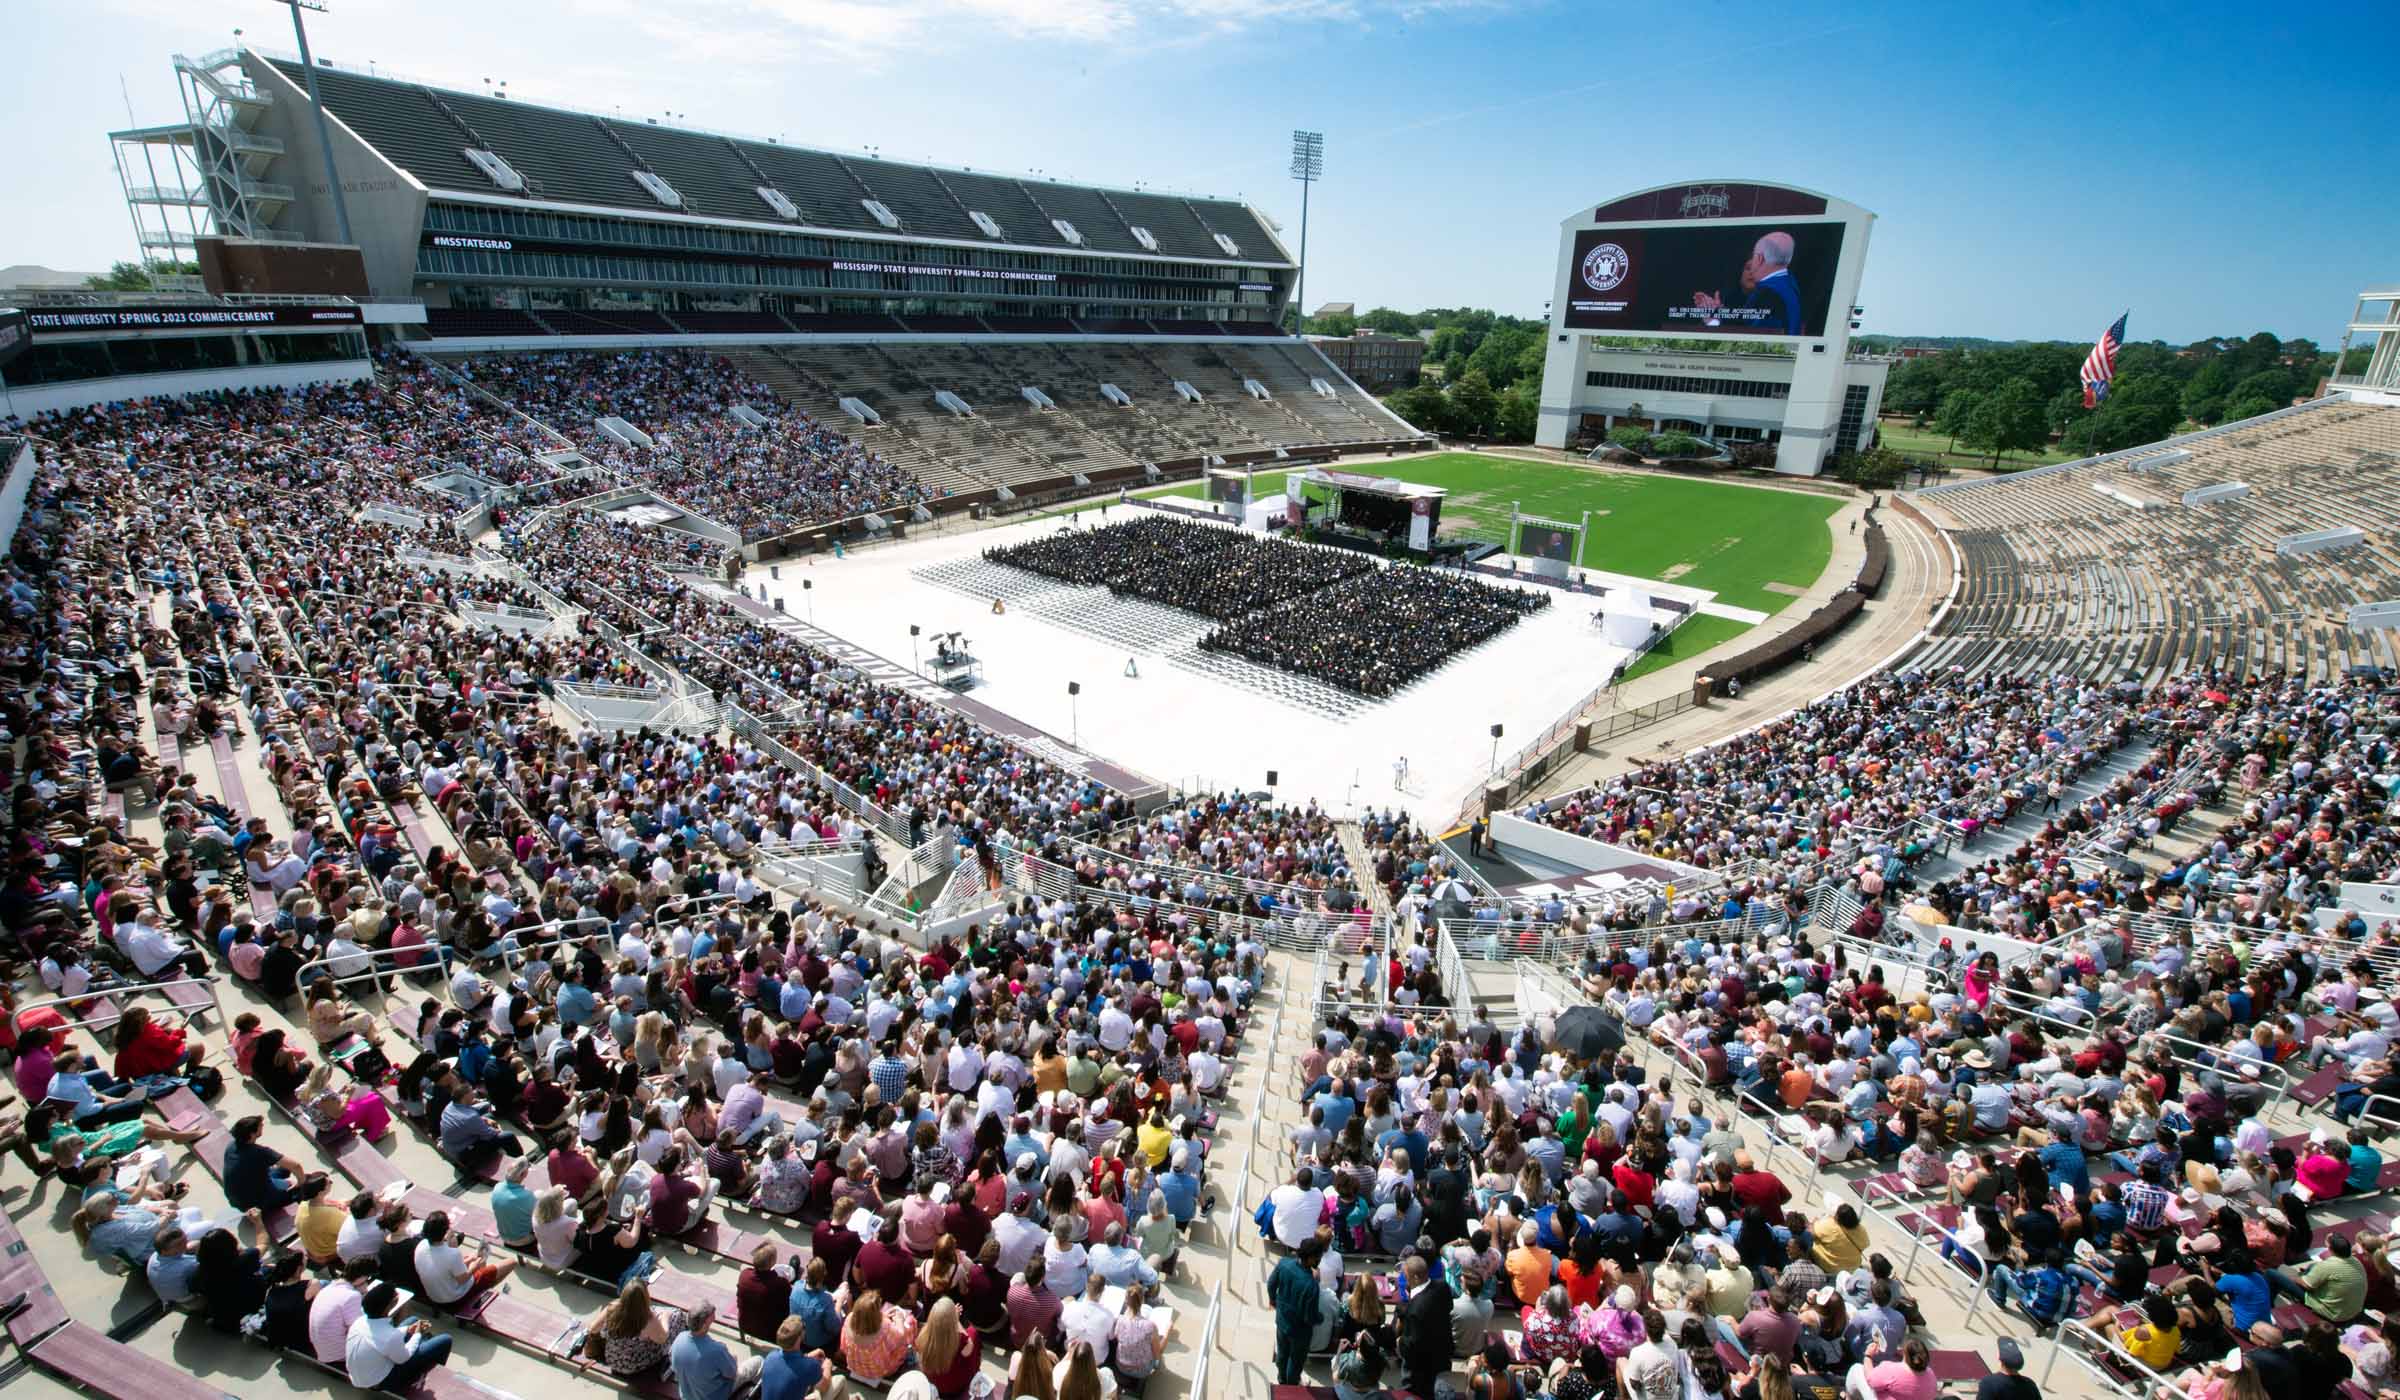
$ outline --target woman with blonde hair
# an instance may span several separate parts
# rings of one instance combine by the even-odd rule
[[[867,1382],[889,1381],[901,1371],[917,1329],[916,1319],[904,1309],[886,1304],[880,1291],[868,1288],[853,1300],[841,1331],[840,1345],[846,1372]]]
[[[656,1075],[663,1070],[672,1047],[667,1018],[661,1013],[654,1010],[641,1014],[636,1022],[631,1053],[644,1076]]]
[[[362,1084],[346,1095],[335,1083],[333,1064],[325,1062],[317,1064],[310,1072],[299,1094],[299,1107],[321,1144],[339,1134],[354,1133],[368,1142],[379,1142],[389,1130],[391,1117],[388,1103],[374,1087]]]
[[[695,1036],[682,1058],[681,1077],[688,1087],[702,1089],[713,1085],[716,1057],[709,1048],[705,1036]],[[673,985],[681,979],[671,978],[668,985]]]
[[[1755,1376],[1756,1400],[1796,1400],[1791,1377],[1789,1363],[1770,1350],[1761,1350],[1756,1358]]]
[[[918,1367],[943,1400],[959,1400],[979,1371],[982,1358],[981,1344],[973,1332],[962,1327],[957,1302],[945,1296],[933,1304],[915,1338]]]
[[[1376,1287],[1376,1275],[1362,1273],[1354,1276],[1342,1313],[1334,1319],[1334,1343],[1337,1348],[1346,1347],[1357,1337],[1369,1336],[1388,1354],[1396,1347],[1396,1330],[1388,1320],[1387,1310]]]
[[[545,1268],[561,1270],[572,1264],[578,1253],[574,1243],[580,1221],[568,1208],[568,1193],[565,1187],[552,1186],[536,1193],[532,1215],[535,1245]]]
[[[679,1309],[654,1307],[647,1284],[638,1279],[624,1285],[617,1298],[603,1308],[590,1327],[585,1346],[586,1354],[600,1361],[614,1377],[630,1379],[655,1373],[666,1361],[675,1337],[685,1329],[685,1316]]]

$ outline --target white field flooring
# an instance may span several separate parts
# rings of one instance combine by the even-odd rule
[[[910,624],[923,628],[919,652],[930,659],[935,632],[964,632],[984,671],[973,698],[1152,779],[1199,790],[1256,790],[1275,769],[1279,794],[1341,810],[1400,805],[1436,821],[1461,808],[1489,774],[1495,721],[1505,728],[1497,750],[1504,760],[1598,688],[1627,651],[1604,643],[1593,619],[1598,597],[1558,592],[1552,605],[1387,700],[1370,700],[1221,654],[1195,653],[1191,644],[1215,625],[1198,616],[985,564],[982,551],[1059,530],[1049,519],[868,549],[845,557],[782,562],[779,579],[754,565],[743,578],[752,595],[781,602],[787,614],[908,668],[912,665]],[[1702,590],[1643,580],[1649,592],[1697,606],[1714,596]],[[1007,604],[1004,616],[990,610],[995,585]],[[1405,786],[1396,785],[1395,763],[1409,761]],[[1081,696],[1070,700],[1067,682],[1081,682]],[[1123,674],[1131,656],[1140,676]]]

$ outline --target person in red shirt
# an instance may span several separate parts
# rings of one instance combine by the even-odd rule
[[[898,1299],[907,1297],[915,1275],[916,1259],[900,1241],[900,1222],[896,1212],[889,1212],[883,1217],[876,1239],[860,1248],[850,1268],[853,1295],[872,1289],[886,1297]]]
[[[779,1272],[778,1246],[771,1242],[762,1242],[753,1253],[749,1265],[742,1270],[737,1280],[736,1296],[737,1326],[742,1335],[752,1337],[772,1337],[790,1311],[792,1280]]]
[[[599,1168],[587,1148],[571,1143],[554,1148],[547,1156],[547,1170],[551,1184],[565,1190],[570,1200],[580,1205],[589,1203],[600,1180]]]
[[[1652,1207],[1656,1183],[1655,1175],[1638,1165],[1628,1156],[1619,1160],[1612,1169],[1612,1178],[1616,1188],[1624,1193],[1634,1208],[1647,1212]]]
[[[668,1148],[648,1186],[651,1205],[651,1219],[656,1232],[668,1236],[680,1235],[695,1228],[705,1220],[709,1202],[714,1196],[714,1180],[704,1186],[686,1173],[683,1148]]]
[[[1736,1154],[1736,1170],[1731,1182],[1731,1190],[1736,1200],[1744,1209],[1762,1208],[1777,1216],[1792,1198],[1789,1187],[1776,1175],[1757,1170],[1747,1151]]]
[[[117,1079],[129,1081],[160,1074],[191,1074],[198,1070],[204,1055],[201,1047],[188,1045],[185,1029],[167,1027],[155,1021],[146,1007],[128,1006],[114,1029],[115,1060],[112,1071]]]
[[[854,1260],[861,1248],[860,1238],[842,1221],[830,1218],[818,1222],[811,1231],[811,1257],[825,1262],[827,1277],[824,1285],[830,1290],[840,1288],[847,1279]]]

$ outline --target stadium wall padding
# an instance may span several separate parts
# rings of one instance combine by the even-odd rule
[[[10,440],[16,450],[11,461],[7,464],[5,482],[0,484],[0,548],[13,543],[18,527],[21,522],[35,469],[35,457],[30,443],[22,439]]]
[[[232,389],[290,388],[319,383],[366,381],[373,377],[372,362],[364,358],[283,364],[251,365],[72,381],[11,389],[10,407],[20,418],[47,411],[67,411],[126,400],[189,395]]]

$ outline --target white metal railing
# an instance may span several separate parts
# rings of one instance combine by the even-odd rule
[[[1965,1313],[1960,1325],[1971,1325],[1975,1312],[1985,1298],[1990,1275],[1989,1262],[1948,1228],[1886,1186],[1874,1181],[1857,1181],[1850,1184],[1862,1213],[1912,1241],[1900,1268],[1903,1278],[1917,1279],[1917,1264],[1930,1237],[1941,1246],[1937,1257],[1944,1264],[1936,1277],[1943,1290],[1955,1296],[1961,1283],[1966,1288]],[[1956,1264],[1961,1258],[1975,1265],[1971,1276]],[[1888,1198],[1888,1205],[1877,1205],[1878,1196]]]
[[[1198,1344],[1196,1359],[1188,1393],[1192,1400],[1205,1400],[1210,1361],[1221,1317],[1224,1283],[1222,1277],[1211,1289],[1209,1306]]]
[[[768,722],[730,699],[720,706],[727,725],[784,767],[816,782],[833,796],[834,800],[904,847],[914,847],[909,823],[820,768],[774,735]]]
[[[2228,943],[2239,933],[2261,944],[2275,943],[2318,954],[2321,963],[2329,956],[2344,965],[2364,957],[2387,977],[2400,975],[2400,946],[2374,943],[2329,933],[2296,934],[2286,929],[2258,929],[2231,922],[2145,912],[2128,916],[2135,959],[2146,959],[2164,946],[2178,942],[2188,933],[2194,951],[2206,952]]]
[[[1461,998],[1467,995],[1468,975],[1465,963],[1448,928],[1444,925],[1436,930],[1436,968],[1445,997],[1454,1005],[1460,1004]]]
[[[470,628],[479,631],[530,634],[546,631],[560,620],[552,614],[538,609],[530,609],[504,603],[462,603],[457,608],[458,617]]]
[[[1310,906],[1321,902],[1323,890],[1312,886],[1281,883],[1241,874],[1153,860],[1112,850],[1101,844],[1077,838],[1068,838],[1064,846],[1078,855],[1087,854],[1113,868],[1111,873],[1129,876],[1136,874],[1152,876],[1165,886],[1181,892],[1196,883],[1211,894],[1270,897],[1282,905]]]
[[[2047,1393],[2053,1369],[2064,1354],[2109,1392],[2148,1397],[2152,1400],[2188,1400],[2189,1393],[2173,1379],[2137,1360],[2111,1339],[2081,1321],[2068,1316],[2050,1333],[2051,1347],[2039,1384]],[[2139,1380],[2129,1381],[2125,1376],[2111,1373],[2110,1366],[2135,1373]],[[2072,1339],[2080,1345],[2070,1353],[2067,1343]],[[2095,1357],[2105,1357],[2108,1365],[2102,1365]]]
[[[819,890],[845,902],[857,902],[864,893],[859,878],[832,857],[857,853],[857,843],[841,843],[851,848],[846,852],[838,848],[811,850],[799,848],[760,853],[757,858],[759,864],[788,880]]]
[[[64,1031],[84,1030],[95,1035],[122,1020],[123,1011],[112,1004],[103,1013],[85,1017],[68,1017],[65,1009],[92,1002],[113,1003],[148,993],[166,994],[169,988],[195,986],[206,990],[208,1004],[186,1006],[169,999],[167,1009],[188,1023],[213,1014],[223,1024],[220,992],[213,977],[176,978],[160,982],[138,981],[88,987],[81,995],[53,997],[21,1004],[11,1014],[11,1028],[21,1030],[28,1016],[37,1010],[60,1008]]]
[[[1246,934],[1269,946],[1304,953],[1335,944],[1355,950],[1368,946],[1380,936],[1388,921],[1364,908],[1345,912],[1309,910],[1283,911],[1264,916],[1183,903],[1173,898],[1142,894],[1084,883],[1074,870],[1027,851],[1003,859],[1004,882],[1046,897],[1098,901],[1139,914],[1156,910],[1207,927],[1220,927]]]
[[[304,990],[317,980],[328,980],[337,988],[358,983],[375,983],[380,987],[385,979],[442,970],[444,966],[444,946],[429,940],[425,943],[409,947],[360,948],[356,953],[321,956],[303,964],[296,975],[297,985]],[[364,970],[345,973],[336,970],[336,964],[349,965],[363,959],[368,964]],[[412,958],[412,962],[403,965],[399,960],[404,957]]]

